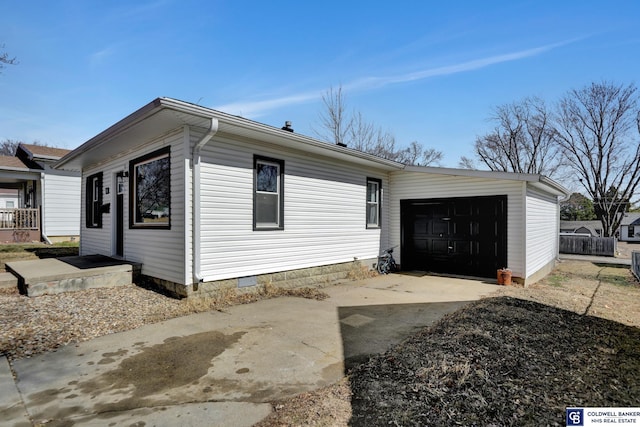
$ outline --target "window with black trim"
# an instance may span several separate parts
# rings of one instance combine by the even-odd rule
[[[284,229],[284,161],[275,159],[258,156],[254,156],[254,207],[253,214],[254,230],[279,230]]]
[[[85,214],[86,218],[86,228],[102,228],[102,213],[101,209],[102,205],[102,182],[103,174],[100,172],[87,177],[86,182],[86,205],[85,203],[86,210]]]
[[[171,202],[171,196],[170,179],[171,181],[170,147],[166,147],[131,161],[129,165],[130,211],[130,228],[170,229]]]
[[[382,182],[380,179],[372,178],[367,178],[366,221],[366,228],[380,228],[381,204],[381,192]]]

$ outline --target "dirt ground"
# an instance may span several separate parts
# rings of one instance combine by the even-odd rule
[[[284,401],[274,403],[274,414],[256,426],[263,427],[283,426],[412,425],[564,425],[564,409],[569,406],[636,406],[640,388],[640,287],[628,268],[607,266],[578,261],[564,261],[545,279],[529,287],[502,287],[482,301],[471,304],[385,353],[352,370],[344,380],[332,386]]]

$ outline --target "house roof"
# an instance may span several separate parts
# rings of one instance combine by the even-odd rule
[[[589,230],[593,236],[598,236],[602,234],[602,225],[601,221],[597,220],[583,221],[574,221],[560,220],[560,231],[573,233],[577,232],[582,228]]]
[[[55,168],[79,170],[87,166],[98,163],[115,156],[124,151],[133,151],[136,147],[131,147],[131,141],[138,141],[142,144],[148,142],[149,135],[158,136],[168,133],[184,125],[194,126],[206,130],[217,130],[217,134],[227,134],[240,136],[302,150],[311,154],[316,154],[353,163],[357,163],[389,170],[402,169],[405,165],[356,150],[320,141],[304,135],[288,131],[208,108],[170,98],[158,98],[121,120],[60,159]]]
[[[6,156],[2,155],[0,158],[0,169],[9,170],[13,170],[30,171],[29,167],[23,163],[20,159],[14,156]]]
[[[32,160],[58,160],[68,154],[72,150],[58,148],[39,145],[21,143],[19,146]]]
[[[357,150],[317,140],[313,138],[194,104],[170,98],[157,98],[105,130],[64,156],[55,164],[54,168],[77,170],[105,161],[127,151],[133,151],[136,147],[131,145],[131,141],[137,141],[141,144],[147,143],[151,135],[156,137],[172,131],[184,125],[193,126],[220,134],[235,135],[266,142],[348,162],[374,167],[389,171],[400,170],[439,174],[498,179],[525,181],[556,195],[567,196],[571,193],[558,183],[542,175],[429,167],[406,166],[400,163],[382,158]]]
[[[636,212],[628,212],[624,214],[620,225],[640,225],[640,213]]]

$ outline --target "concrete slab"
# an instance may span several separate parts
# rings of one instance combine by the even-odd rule
[[[469,301],[496,289],[496,285],[469,280],[398,275],[394,274],[324,289],[331,297],[323,301],[286,297],[231,307],[223,312],[211,312],[187,316],[61,348],[57,351],[13,362],[18,388],[33,421],[53,420],[62,424],[73,419],[74,425],[92,425],[110,414],[118,414],[123,423],[151,420],[160,413],[157,408],[173,408],[175,414],[208,414],[207,422],[199,425],[222,425],[230,414],[218,406],[206,406],[212,402],[248,404],[259,413],[265,409],[261,404],[288,397],[336,382],[343,377],[345,362],[363,359],[372,353],[379,353]],[[243,419],[243,409],[237,409],[239,419]]]
[[[6,357],[0,355],[0,421],[10,421],[10,425],[16,427],[30,427],[32,424],[28,416],[26,409],[23,404],[20,394],[15,384],[11,369]]]
[[[607,257],[603,256],[577,255],[575,254],[560,254],[559,257],[562,260],[572,260],[592,262],[598,264],[620,265],[623,266],[631,266],[632,263],[630,258]]]
[[[198,403],[135,409],[130,411],[104,413],[83,417],[72,417],[67,421],[59,422],[55,421],[45,424],[49,427],[53,427],[70,425],[86,427],[127,427],[136,426],[157,427],[166,426],[197,427],[214,425],[220,427],[250,427],[263,419],[270,414],[272,409],[271,405],[266,403],[262,404],[227,402],[217,402],[213,403]]]
[[[10,262],[6,264],[6,269],[18,277],[18,284],[21,290],[29,296],[37,296],[47,294],[53,294],[90,288],[120,286],[132,283],[134,270],[139,265],[95,254],[94,256],[52,258]]]

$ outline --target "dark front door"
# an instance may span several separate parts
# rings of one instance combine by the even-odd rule
[[[403,270],[418,270],[485,277],[495,277],[497,269],[507,266],[506,235],[507,196],[409,200],[401,200],[402,238],[401,242],[402,266]]]

